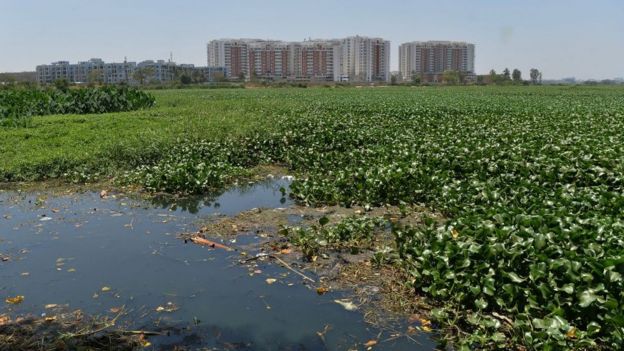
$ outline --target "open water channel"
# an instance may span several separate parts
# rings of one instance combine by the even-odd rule
[[[297,276],[279,265],[267,263],[251,277],[247,268],[239,264],[240,253],[210,249],[181,241],[176,234],[197,231],[198,220],[219,214],[231,216],[253,208],[273,208],[291,206],[291,202],[282,198],[279,188],[288,185],[285,180],[267,182],[228,191],[215,198],[192,199],[185,203],[156,202],[122,195],[101,198],[98,191],[55,195],[44,192],[0,191],[0,251],[8,260],[0,263],[0,314],[39,316],[50,312],[44,307],[51,304],[64,305],[91,315],[111,315],[123,305],[127,313],[121,318],[129,328],[148,330],[170,326],[178,332],[150,338],[151,349],[171,349],[175,344],[190,349],[283,350],[363,350],[367,341],[378,340],[374,350],[432,350],[435,344],[427,334],[393,338],[388,330],[380,330],[366,323],[361,312],[347,310],[333,301],[346,296],[349,292],[331,292],[320,296]],[[18,295],[26,297],[20,305],[4,304],[4,298]],[[267,284],[267,277],[276,279],[275,283]],[[255,240],[252,235],[238,240]]]

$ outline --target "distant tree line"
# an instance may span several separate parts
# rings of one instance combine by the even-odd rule
[[[531,68],[529,74],[530,80],[524,80],[522,76],[522,72],[516,68],[511,71],[506,67],[500,75],[494,69],[490,70],[489,75],[482,75],[477,77],[477,83],[484,85],[490,84],[503,85],[510,85],[514,84],[519,85],[530,85],[528,84],[538,85],[542,84],[542,72],[535,68]]]
[[[535,68],[531,69],[529,74],[530,80],[524,80],[521,71],[517,68],[512,71],[506,67],[501,74],[497,73],[493,68],[488,75],[480,75],[476,76],[476,81],[474,75],[470,75],[464,72],[449,70],[437,76],[437,80],[433,82],[425,80],[416,72],[412,72],[410,81],[401,81],[401,77],[397,75],[392,75],[391,80],[391,85],[426,85],[430,84],[457,85],[473,84],[486,85],[492,84],[499,85],[537,85],[542,84],[542,72]]]

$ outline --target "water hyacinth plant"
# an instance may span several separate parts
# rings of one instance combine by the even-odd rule
[[[314,206],[331,205],[354,206],[425,205],[434,213],[441,213],[447,222],[432,221],[422,226],[393,228],[401,265],[412,278],[405,283],[435,306],[432,314],[446,339],[460,349],[507,349],[518,345],[530,349],[622,349],[624,345],[624,135],[624,100],[621,88],[587,87],[466,87],[462,88],[305,89],[259,89],[198,92],[161,92],[164,101],[168,95],[175,106],[154,109],[141,116],[141,131],[148,125],[158,126],[142,136],[151,143],[136,142],[130,152],[122,147],[124,139],[98,154],[107,162],[91,162],[86,172],[112,173],[104,166],[119,165],[123,180],[156,191],[200,193],[227,186],[254,167],[264,163],[281,165],[297,176],[288,191],[297,201]],[[22,163],[17,156],[0,169],[5,179],[21,179],[27,174],[57,176],[86,162],[59,156],[55,159]],[[350,239],[360,232],[353,223],[339,230],[324,228],[317,234]],[[255,125],[242,133],[224,137],[221,129],[234,117],[241,126]],[[184,126],[170,132],[161,123]],[[317,238],[316,231],[306,232],[304,238]],[[211,117],[220,123],[205,123]]]
[[[58,89],[0,89],[0,125],[25,126],[24,122],[31,116],[59,114],[89,114],[130,111],[154,106],[155,100],[153,96],[137,89],[126,87],[105,86],[100,88]]]
[[[281,115],[272,133],[257,134],[234,141],[212,143],[208,154],[193,156],[222,175],[263,162],[280,163],[300,174],[291,186],[292,196],[307,204],[377,205],[422,202],[450,218],[446,224],[394,229],[404,268],[411,274],[414,292],[431,298],[437,306],[434,316],[443,328],[459,327],[462,333],[447,333],[455,344],[469,348],[504,348],[517,344],[539,349],[623,347],[624,343],[624,185],[624,100],[618,94],[521,94],[510,96],[467,94],[461,100],[442,91],[415,100],[407,93],[388,96],[382,101],[353,94],[339,103],[328,96],[325,105],[310,103],[309,111]],[[187,154],[178,149],[155,168],[140,170],[134,179],[153,189],[200,191],[224,182],[208,171],[186,168],[185,159],[206,144],[191,145]],[[325,239],[304,231],[289,230],[290,237],[312,240],[311,255]],[[174,163],[182,173],[165,170]],[[153,179],[168,180],[159,186]]]

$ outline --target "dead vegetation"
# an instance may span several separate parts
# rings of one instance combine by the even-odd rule
[[[50,314],[39,317],[29,316],[12,319],[7,315],[0,315],[0,351],[63,350],[112,350],[117,351],[134,350],[151,345],[146,339],[147,335],[158,334],[153,332],[125,330],[117,326],[117,319],[125,313],[122,308],[115,317],[88,317],[81,310],[67,311],[60,307],[55,307]]]
[[[317,279],[302,280],[320,295],[333,291],[346,292],[353,307],[359,309],[368,323],[383,330],[391,329],[393,335],[407,337],[420,331],[431,332],[430,323],[426,317],[429,307],[424,300],[415,296],[414,291],[405,284],[408,280],[403,269],[393,260],[394,242],[388,230],[376,230],[374,241],[362,242],[359,251],[353,252],[329,248],[317,256],[309,257],[293,242],[283,235],[283,228],[290,226],[305,228],[319,226],[319,221],[324,222],[320,227],[333,228],[346,219],[367,217],[384,219],[387,224],[410,225],[419,225],[425,216],[439,220],[443,219],[442,215],[433,214],[421,207],[400,208],[393,206],[366,209],[362,207],[345,208],[338,206],[316,208],[293,206],[288,208],[266,209],[253,209],[231,217],[223,216],[210,218],[201,222],[201,229],[195,233],[181,234],[181,238],[188,240],[194,237],[208,238],[230,243],[242,235],[254,235],[255,239],[252,244],[232,246],[244,257],[239,261],[247,266],[252,260],[251,270],[258,269],[257,261],[268,263],[272,260],[277,264],[310,274]],[[404,325],[407,320],[408,330],[393,330],[396,326]],[[276,256],[280,261],[271,259]]]

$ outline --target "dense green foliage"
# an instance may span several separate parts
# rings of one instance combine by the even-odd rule
[[[154,108],[128,112],[94,115],[56,115],[31,117],[30,128],[0,127],[0,181],[29,181],[56,178],[75,180],[89,180],[100,179],[140,165],[153,164],[177,145],[180,138],[215,139],[236,138],[271,126],[271,113],[281,113],[284,105],[283,100],[277,97],[270,99],[254,99],[244,94],[252,91],[238,90],[208,90],[193,89],[187,90],[149,91],[158,100]]]
[[[130,150],[110,148],[104,155],[121,170],[144,164],[126,174],[125,179],[155,191],[200,192],[224,186],[259,163],[282,163],[298,175],[291,187],[292,196],[310,204],[374,205],[423,203],[447,216],[447,223],[432,222],[419,228],[394,228],[398,250],[416,293],[428,296],[437,305],[433,315],[442,327],[458,326],[462,333],[450,333],[461,346],[495,348],[520,343],[534,349],[594,348],[599,346],[615,349],[624,348],[624,132],[624,90],[615,88],[471,88],[323,89],[196,92],[200,106],[219,106],[210,112],[213,119],[232,114],[255,117],[237,120],[253,127],[228,139],[217,128],[201,130],[202,121],[183,119],[184,139],[166,129],[162,137],[149,139],[147,151],[137,147],[134,159]],[[14,161],[1,172],[19,177],[23,169],[39,171]],[[192,114],[183,101],[170,98],[170,113]],[[94,162],[84,172],[102,171],[106,167]],[[144,120],[149,124],[170,117],[158,114]],[[81,169],[70,163],[59,167],[64,170]]]
[[[99,88],[63,89],[6,89],[0,90],[0,124],[17,124],[30,116],[60,114],[89,114],[115,112],[130,111],[153,106],[155,102],[154,97],[137,89],[125,87],[103,87]]]
[[[326,217],[322,217],[319,221],[319,226],[315,225],[308,228],[300,227],[292,227],[286,226],[281,229],[281,234],[288,238],[290,242],[299,247],[306,259],[311,260],[316,256],[323,254],[326,250],[330,249],[333,251],[343,251],[356,254],[363,248],[372,249],[376,241],[376,233],[386,226],[387,222],[382,218],[363,216],[365,217],[347,217],[335,225],[331,226],[327,225],[329,221]]]
[[[138,171],[148,187],[155,189],[196,191],[223,183],[216,175],[264,162],[279,162],[304,175],[290,186],[294,196],[310,204],[374,205],[408,203],[425,203],[451,218],[444,226],[396,229],[395,233],[400,253],[417,290],[443,303],[435,314],[443,325],[455,319],[469,334],[461,338],[464,345],[505,346],[510,340],[537,348],[589,347],[603,344],[617,349],[623,345],[624,303],[622,275],[624,271],[624,99],[611,91],[571,91],[561,94],[481,95],[477,92],[458,96],[442,92],[412,100],[410,95],[385,96],[384,101],[371,101],[355,94],[337,104],[309,102],[311,111],[292,113],[280,117],[275,131],[234,141],[186,146],[188,153],[178,148],[160,164]],[[292,231],[291,236],[325,242],[323,231],[316,237]],[[511,325],[492,314],[511,317]]]

